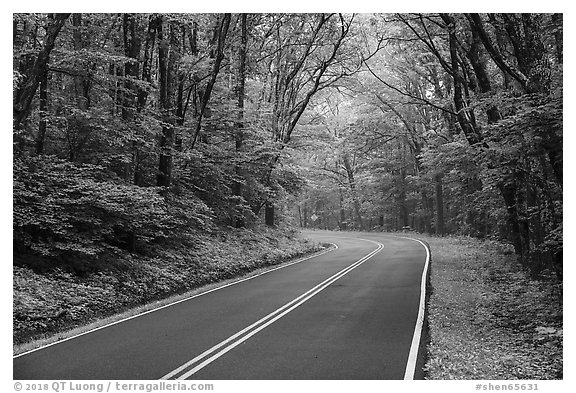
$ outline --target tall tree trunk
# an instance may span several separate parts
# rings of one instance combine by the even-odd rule
[[[135,126],[134,122],[136,113],[137,100],[138,89],[133,80],[139,79],[139,62],[141,46],[141,40],[139,35],[138,16],[134,14],[123,14],[123,35],[124,55],[133,60],[125,63],[124,70],[125,79],[122,112],[122,118],[129,129],[133,129]],[[137,185],[139,176],[136,173],[138,166],[139,155],[137,142],[135,140],[132,144],[131,162],[127,165],[126,176],[126,180],[132,182]]]
[[[510,230],[510,235],[515,251],[515,253],[519,260],[525,266],[529,260],[530,243],[529,238],[529,229],[527,223],[521,220],[518,207],[522,204],[517,199],[517,187],[513,182],[515,181],[511,179],[507,182],[503,181],[498,186],[505,201],[508,214],[508,223]]]
[[[433,215],[433,200],[429,197],[427,192],[424,189],[421,193],[422,198],[422,202],[423,208],[425,213],[424,214],[422,226],[422,230],[430,235],[432,232],[432,227],[431,222]]]
[[[356,217],[357,222],[360,230],[364,230],[365,228],[363,219],[361,213],[361,207],[359,197],[357,192],[356,181],[354,176],[354,172],[347,154],[344,154],[342,158],[345,169],[347,174],[349,187],[352,195],[353,201],[354,210]]]
[[[274,203],[270,200],[268,200],[265,205],[265,225],[272,227],[275,226],[275,208]]]
[[[436,234],[442,236],[445,234],[444,210],[443,191],[442,175],[436,175],[435,178],[435,183],[436,205],[436,227],[435,225]]]
[[[453,17],[447,14],[440,14],[447,25],[449,36],[449,47],[453,79],[454,89],[453,98],[459,124],[463,131],[470,145],[475,145],[482,142],[482,137],[477,128],[473,111],[466,103],[463,90],[465,82],[460,71],[460,66],[461,62],[458,55],[458,42],[456,34],[456,25]]]
[[[206,112],[208,103],[219,72],[222,61],[224,57],[224,48],[232,14],[226,13],[219,22],[218,27],[215,33],[216,46],[215,51],[215,59],[212,70],[211,77],[207,84],[202,96],[201,105],[190,149],[193,150],[201,130],[202,126],[202,120]]]
[[[20,24],[15,17],[14,22],[14,33],[13,48],[27,49],[24,53],[20,53],[17,63],[17,68],[19,73],[24,76],[28,76],[34,65],[37,55],[31,51],[39,50],[38,27],[35,23],[30,23],[26,20],[22,20],[22,29],[19,28]],[[54,18],[50,13],[48,17],[50,21]]]
[[[241,29],[240,44],[238,48],[238,63],[236,77],[235,91],[237,102],[237,115],[235,139],[235,147],[238,152],[242,147],[244,136],[244,104],[246,72],[247,39],[247,14],[241,14]]]
[[[552,21],[554,24],[555,31],[554,32],[555,41],[556,49],[556,58],[559,64],[563,64],[563,14],[559,13],[554,13],[552,16]]]
[[[144,55],[142,63],[142,75],[141,80],[150,84],[152,83],[152,66],[154,54],[154,49],[157,33],[158,26],[161,21],[160,17],[156,15],[151,15],[149,18],[145,43],[144,48]],[[146,89],[141,88],[138,92],[138,102],[137,107],[138,113],[142,111],[146,105],[148,94]]]
[[[127,129],[133,130],[136,126],[135,123],[138,89],[134,83],[139,77],[139,62],[141,46],[141,41],[139,33],[138,15],[134,14],[123,14],[123,39],[124,55],[133,60],[124,64],[124,73],[125,77],[123,98],[121,114]],[[131,162],[126,164],[126,181],[138,185],[139,181],[138,167],[139,155],[137,142],[133,140],[132,147]],[[137,234],[135,230],[126,230],[127,244],[127,248],[131,253],[136,251]]]
[[[39,103],[40,117],[38,133],[36,140],[35,147],[35,151],[36,155],[42,155],[44,148],[44,144],[47,126],[48,100],[48,72],[45,72],[41,78],[40,82],[39,99]]]
[[[174,74],[173,70],[175,59],[172,51],[176,48],[171,48],[171,41],[170,36],[174,34],[170,26],[165,26],[161,16],[157,28],[159,43],[158,49],[159,71],[159,105],[162,111],[163,119],[162,133],[160,139],[160,153],[157,180],[157,185],[165,187],[171,186],[173,161],[174,131],[174,120],[172,111],[173,95],[173,82]]]
[[[184,72],[178,72],[177,77],[177,82],[176,105],[176,119],[177,125],[182,126],[185,121],[185,111],[186,111],[184,95],[184,88],[185,76]],[[181,28],[180,53],[185,53],[186,47],[186,30],[184,25]]]
[[[473,29],[475,29],[491,57],[498,67],[516,80],[525,91],[529,91],[529,82],[528,77],[515,67],[505,58],[504,53],[494,46],[484,27],[484,24],[479,14],[476,13],[466,14],[466,15]],[[503,31],[498,31],[498,33],[503,33]]]
[[[506,57],[507,49],[506,34],[502,24],[493,12],[488,14],[489,21],[495,30],[496,44],[494,51],[502,55],[503,60],[506,64],[510,62],[507,56]],[[501,67],[499,67],[503,77],[503,87],[508,90],[511,86],[512,78],[509,72]],[[476,27],[471,23],[472,29],[476,30]]]
[[[346,217],[344,203],[344,196],[343,189],[339,187],[339,199],[340,223],[339,227],[343,230],[347,229]]]
[[[486,67],[486,60],[482,50],[483,47],[481,39],[476,29],[473,28],[473,24],[471,24],[472,36],[472,41],[470,49],[467,53],[468,59],[469,59],[477,79],[480,90],[483,93],[491,92],[492,88],[489,76]],[[488,123],[495,123],[502,119],[498,109],[495,105],[491,105],[487,110]]]
[[[82,110],[87,110],[90,105],[90,94],[91,82],[89,77],[85,75],[80,76],[74,76],[74,92],[78,108]],[[82,33],[82,13],[74,13],[72,16],[72,24],[74,28],[73,33],[73,40],[74,50],[77,52],[84,50],[88,45]],[[85,66],[83,71],[89,69],[89,67]]]
[[[58,35],[70,14],[55,14],[50,20],[47,27],[46,35],[43,45],[38,54],[30,72],[24,81],[14,94],[13,107],[13,126],[15,130],[20,130],[23,121],[29,113],[32,101],[40,83],[41,78],[48,70],[48,65],[50,54],[54,47]]]
[[[124,74],[126,78],[124,86],[125,90],[122,112],[122,116],[125,121],[133,121],[135,114],[136,104],[137,88],[135,84],[132,80],[137,80],[139,76],[139,61],[142,42],[139,33],[138,16],[134,14],[124,14],[123,19],[123,32],[124,54],[127,58],[132,60],[125,63],[124,70]]]
[[[199,81],[197,76],[193,76],[193,84],[191,88],[192,95],[193,111],[194,109],[193,116],[195,118],[197,118],[199,114],[199,92],[198,85]],[[197,22],[194,22],[192,28],[192,32],[190,36],[191,56],[197,56],[198,54],[197,35],[198,37],[198,26]]]
[[[544,243],[545,237],[542,215],[542,211],[541,202],[536,189],[530,176],[530,172],[525,172],[524,176],[521,180],[525,185],[527,189],[526,193],[527,199],[527,209],[530,213],[527,218],[528,224],[531,230],[531,234],[535,245],[531,251],[531,261],[530,268],[532,276],[537,276],[544,269],[546,265],[551,266],[553,265],[552,256],[545,251],[541,250],[539,246]]]
[[[154,55],[154,49],[156,40],[157,30],[159,19],[157,15],[152,15],[149,17],[144,47],[142,65],[141,80],[151,85],[152,83],[152,66]],[[134,174],[133,183],[140,186],[144,185],[144,173],[142,172],[141,161],[141,152],[137,147],[134,152]],[[137,113],[141,113],[145,108],[147,103],[148,93],[147,89],[140,87],[138,89],[136,103],[136,109]]]
[[[400,175],[401,181],[400,179],[401,186],[400,190],[397,196],[397,200],[399,209],[399,221],[402,229],[410,226],[408,208],[406,198],[406,189],[405,185],[406,173],[405,169],[400,169]]]
[[[180,131],[185,122],[186,113],[187,109],[187,105],[190,95],[185,100],[184,91],[184,85],[186,78],[185,72],[177,71],[176,106],[176,124]],[[181,26],[181,38],[179,43],[175,41],[174,46],[178,45],[180,48],[180,53],[184,54],[186,50],[186,36],[187,30],[185,26]],[[178,151],[182,151],[183,145],[183,135],[177,133],[175,136],[175,149]]]
[[[236,83],[234,87],[237,103],[237,114],[235,134],[235,150],[239,153],[242,149],[244,138],[244,101],[245,91],[246,69],[247,35],[247,14],[241,14],[240,19],[241,29],[240,42],[237,55]],[[232,186],[233,194],[238,197],[242,197],[242,182],[239,180],[235,180]],[[245,226],[243,217],[237,216],[234,224],[237,228]],[[240,167],[237,163],[235,166],[235,174],[238,179],[242,176]]]

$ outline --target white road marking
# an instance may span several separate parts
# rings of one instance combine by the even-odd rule
[[[308,256],[275,268],[259,273],[255,275],[232,282],[194,295],[141,313],[104,325],[52,343],[24,352],[17,355],[13,355],[13,359],[27,355],[34,352],[39,351],[58,344],[104,329],[111,326],[125,322],[129,320],[149,314],[198,297],[239,283],[244,282],[280,269],[282,269],[305,261],[325,254],[338,248],[337,244],[331,243],[334,247],[321,252]]]
[[[176,378],[177,379],[185,379],[192,375],[234,348],[301,305],[337,280],[356,268],[365,262],[384,248],[382,244],[371,240],[359,239],[377,244],[378,248],[330,277],[295,299],[269,314],[247,327],[189,361],[162,377],[161,379],[167,379],[172,378],[184,371],[190,369]],[[221,350],[196,366],[194,365],[206,357],[219,350]]]
[[[426,292],[426,280],[430,257],[430,251],[427,245],[420,240],[407,237],[401,237],[403,238],[412,240],[420,243],[426,249],[426,259],[422,274],[420,294],[420,301],[418,314],[410,349],[409,355],[404,376],[404,380],[413,380],[416,366],[417,358],[423,326],[425,310]]]

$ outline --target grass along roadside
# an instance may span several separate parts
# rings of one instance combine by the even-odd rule
[[[514,255],[509,247],[497,242],[460,237],[437,238],[418,235],[414,236],[428,242],[432,253],[429,294],[427,307],[429,332],[428,354],[425,369],[426,379],[498,379],[502,380],[521,379],[562,379],[563,351],[562,285],[549,276],[539,280],[530,279],[514,262]]]
[[[278,231],[254,232],[246,230],[233,230],[216,238],[197,239],[207,247],[198,247],[195,253],[171,250],[172,261],[155,259],[141,260],[134,271],[124,271],[121,278],[115,277],[113,273],[104,271],[85,277],[78,277],[58,271],[47,274],[40,274],[21,266],[14,266],[13,319],[14,355],[19,354],[165,306],[194,296],[221,286],[230,284],[294,262],[300,258],[322,251],[325,246],[302,239],[297,236]]]

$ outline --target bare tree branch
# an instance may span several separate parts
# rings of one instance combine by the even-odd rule
[[[401,90],[385,81],[376,74],[374,72],[366,62],[364,63],[371,74],[383,84],[389,88],[401,94],[401,95],[409,97],[417,100],[418,101],[426,104],[444,112],[453,115],[457,115],[456,113],[450,110],[433,103],[430,101]]]

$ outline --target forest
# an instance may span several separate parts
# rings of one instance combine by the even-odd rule
[[[562,14],[336,14],[13,14],[13,231],[14,265],[37,272],[83,276],[123,263],[133,267],[139,259],[170,255],[174,248],[195,246],[225,233],[264,233],[271,239],[299,228],[369,231],[415,231],[439,236],[462,235],[510,243],[519,265],[534,277],[547,273],[562,278],[563,168],[563,29]]]

